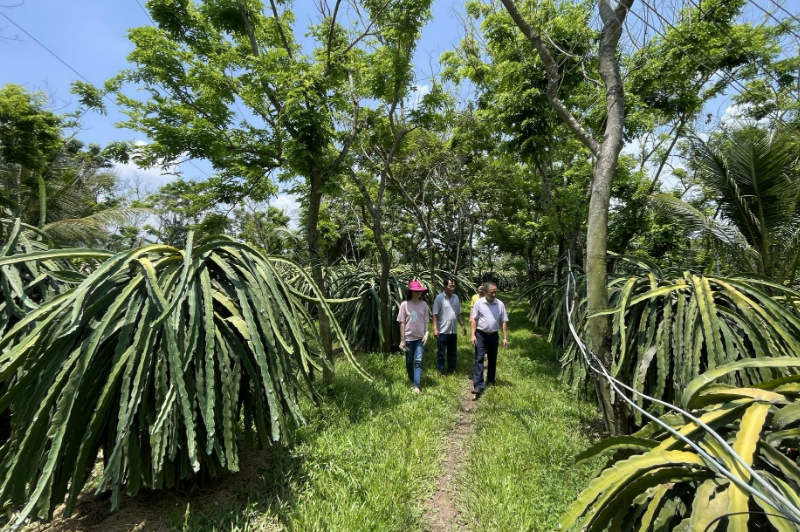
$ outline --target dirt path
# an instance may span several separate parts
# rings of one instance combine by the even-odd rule
[[[443,467],[443,474],[438,478],[436,490],[433,496],[425,504],[425,514],[429,523],[424,530],[428,532],[459,532],[463,530],[455,500],[456,474],[465,459],[465,445],[467,437],[471,431],[474,411],[478,403],[474,401],[471,392],[471,387],[465,387],[461,400],[461,412],[455,427],[446,440],[446,452]]]

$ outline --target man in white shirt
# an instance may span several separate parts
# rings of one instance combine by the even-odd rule
[[[473,376],[474,393],[477,397],[483,392],[487,384],[494,384],[499,340],[499,332],[502,328],[504,350],[508,348],[507,329],[508,316],[504,304],[496,298],[497,286],[493,283],[485,283],[484,288],[485,296],[477,301],[472,309],[470,322],[472,335],[471,340],[476,349],[476,355]],[[484,382],[484,357],[488,359],[486,382]]]
[[[444,291],[436,296],[433,306],[433,334],[438,339],[437,364],[440,375],[444,376],[455,372],[457,361],[457,324],[461,326],[462,333],[466,335],[466,328],[462,320],[460,302],[458,297],[455,293],[456,285],[454,279],[446,279]],[[447,362],[445,367],[445,349],[447,353]]]

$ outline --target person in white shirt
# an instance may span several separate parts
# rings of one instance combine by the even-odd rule
[[[477,301],[473,306],[470,319],[471,331],[471,340],[476,349],[475,365],[473,375],[473,392],[477,397],[483,392],[487,384],[491,385],[495,383],[496,366],[499,341],[499,332],[502,328],[504,350],[508,348],[507,329],[508,316],[504,304],[496,298],[497,286],[493,283],[485,283],[484,288],[485,296]],[[484,358],[488,360],[486,382],[484,382]]]
[[[436,360],[438,369],[441,376],[454,373],[457,365],[457,324],[461,326],[462,334],[466,334],[466,329],[461,316],[461,307],[459,298],[455,293],[456,285],[454,279],[446,279],[444,291],[435,298],[433,306],[433,334],[438,340],[437,356]],[[445,366],[445,350],[448,354]]]

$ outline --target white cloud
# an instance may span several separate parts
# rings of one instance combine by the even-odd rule
[[[177,176],[173,173],[169,173],[165,174],[160,167],[141,168],[132,162],[127,163],[115,163],[113,168],[120,181],[126,188],[131,189],[139,188],[140,193],[155,192],[159,187],[177,179]]]
[[[295,195],[287,193],[280,193],[276,197],[270,204],[275,207],[283,210],[285,214],[291,218],[289,225],[291,229],[299,229],[300,205]]]
[[[420,104],[423,97],[431,92],[432,87],[428,84],[415,86],[414,90],[410,91],[407,100],[411,107],[416,108]]]
[[[743,117],[743,113],[747,107],[743,105],[739,104],[730,104],[726,109],[723,115],[720,120],[721,124],[725,125],[730,124],[739,120]]]

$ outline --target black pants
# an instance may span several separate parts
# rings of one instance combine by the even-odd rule
[[[499,332],[487,333],[477,329],[476,334],[476,354],[473,378],[473,382],[475,390],[483,391],[486,385],[495,383],[495,377],[499,340]],[[488,363],[486,382],[484,384],[484,355],[487,355]]]
[[[440,373],[445,373],[445,371],[449,374],[454,373],[457,365],[457,345],[458,337],[457,333],[447,334],[440,333],[438,339],[438,347],[436,360],[438,369]],[[445,366],[445,350],[447,357]]]

